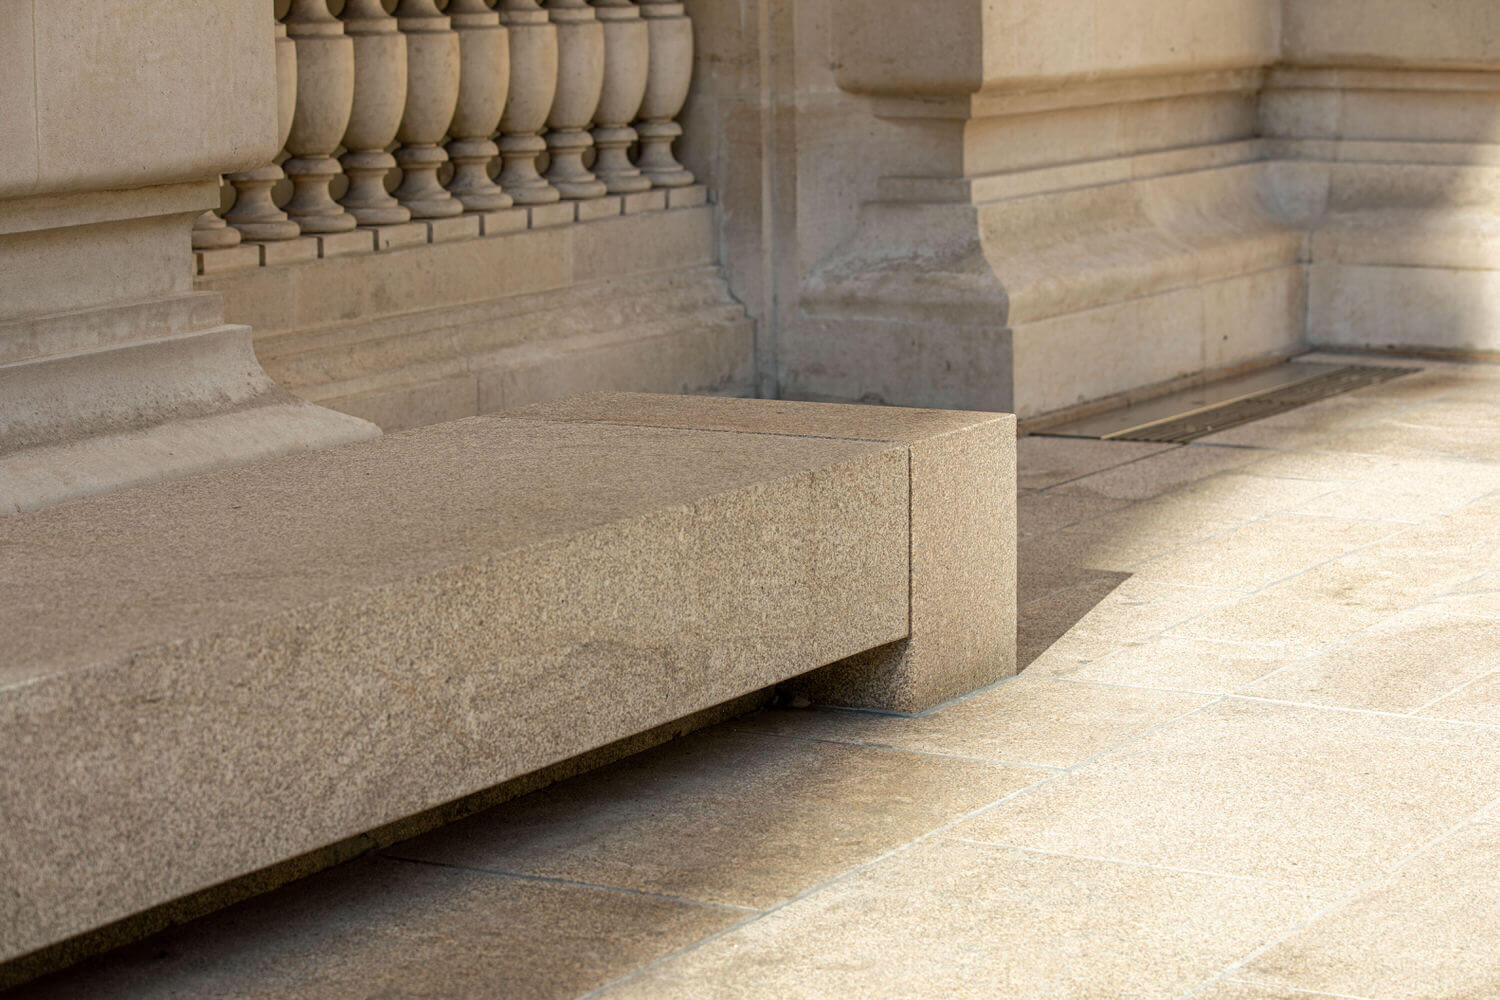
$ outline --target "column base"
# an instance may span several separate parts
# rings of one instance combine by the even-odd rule
[[[248,326],[218,325],[222,300],[214,294],[188,294],[165,299],[0,323],[0,343],[25,339],[68,347],[71,351],[0,365],[0,512],[20,511],[277,456],[378,436],[375,425],[298,399],[273,383],[255,359]]]

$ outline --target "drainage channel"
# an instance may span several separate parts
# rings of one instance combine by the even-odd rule
[[[1041,435],[1158,443],[1183,443],[1325,399],[1420,371],[1411,367],[1336,365],[1291,362],[1263,371],[1163,397],[1112,412],[1049,428]]]

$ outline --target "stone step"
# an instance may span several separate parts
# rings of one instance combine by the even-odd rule
[[[1014,420],[1011,416],[736,400],[611,396],[573,400],[548,412],[474,418],[0,519],[0,962],[4,962],[828,664],[800,684],[826,701],[913,711],[1014,672]]]

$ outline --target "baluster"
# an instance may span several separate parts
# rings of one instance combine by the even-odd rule
[[[301,234],[301,227],[274,203],[272,191],[275,185],[285,177],[284,170],[273,162],[249,171],[231,174],[228,178],[237,191],[236,201],[224,217],[247,239],[263,242],[270,242],[294,239]],[[297,102],[298,63],[296,47],[284,24],[275,24],[275,32],[279,141],[284,148],[292,128]]]
[[[241,237],[238,231],[229,227],[223,218],[211,210],[205,212],[196,219],[191,234],[191,245],[194,250],[221,249],[236,246],[240,243]]]
[[[403,171],[403,180],[394,194],[415,219],[443,218],[461,214],[465,207],[440,184],[437,174],[449,156],[440,144],[453,118],[459,95],[461,58],[458,34],[452,30],[448,17],[438,11],[433,0],[401,0],[396,10],[397,21],[407,40],[408,82],[404,114],[397,137],[402,144],[394,156]]]
[[[352,113],[342,142],[348,151],[340,159],[350,187],[340,203],[364,226],[400,224],[409,221],[412,213],[387,192],[385,180],[397,161],[386,149],[396,137],[405,110],[408,81],[406,37],[400,32],[396,19],[387,13],[379,0],[347,0],[342,16],[345,32],[352,38],[354,50],[354,93]]]
[[[628,159],[628,148],[637,141],[636,131],[631,126],[639,111],[645,93],[649,63],[649,30],[637,7],[628,0],[594,0],[595,14],[603,25],[605,40],[604,74],[601,98],[594,117],[593,141],[597,152],[593,172],[612,195],[643,191],[652,188],[652,182]]]
[[[539,205],[558,201],[561,194],[538,173],[536,159],[548,146],[539,134],[547,122],[558,83],[558,49],[557,30],[534,0],[502,0],[501,20],[509,32],[511,73],[508,99],[500,124],[501,138],[498,144],[502,160],[501,185],[518,205]]]
[[[344,33],[343,25],[328,11],[327,0],[292,0],[285,22],[288,34],[295,44],[298,82],[294,117],[286,148],[291,157],[283,166],[293,185],[293,196],[284,209],[300,226],[303,233],[333,233],[354,230],[358,221],[334,201],[328,188],[342,170],[333,156],[347,127],[353,102],[354,74],[353,40]]]
[[[583,157],[594,143],[588,131],[600,99],[604,75],[605,47],[604,29],[584,0],[547,0],[549,17],[557,29],[559,57],[558,83],[548,121],[546,141],[551,161],[546,177],[565,199],[584,199],[602,197],[607,189],[584,164]]]
[[[692,24],[679,0],[639,0],[642,17],[647,21],[649,35],[650,63],[646,90],[637,127],[640,143],[637,166],[658,187],[690,186],[695,178],[676,159],[672,151],[672,142],[683,133],[676,119],[686,101],[691,82],[693,57]]]
[[[500,24],[500,16],[481,0],[452,0],[447,12],[460,40],[461,66],[458,105],[449,129],[452,139],[446,148],[455,170],[447,189],[470,211],[491,211],[510,207],[512,200],[491,179],[487,169],[500,150],[491,138],[498,128],[509,89],[510,64],[508,31]]]

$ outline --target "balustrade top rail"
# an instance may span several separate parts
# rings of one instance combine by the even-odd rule
[[[679,0],[448,0],[399,0],[392,14],[380,0],[346,0],[336,17],[327,0],[290,0],[279,22],[267,4],[267,29],[275,32],[282,157],[257,169],[228,176],[235,198],[222,213],[204,213],[192,231],[195,250],[227,248],[246,240],[263,243],[477,213],[691,186],[695,179],[675,157],[672,146],[683,130],[676,120],[687,100],[693,65],[693,26]]]

